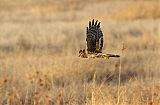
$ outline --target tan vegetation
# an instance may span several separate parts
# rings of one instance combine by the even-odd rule
[[[99,0],[83,0],[27,0],[22,2],[21,0],[0,0],[0,52],[0,104],[17,105],[113,105],[117,104],[122,105],[159,105],[160,101],[160,49],[160,11],[159,0]],[[101,21],[102,30],[104,34],[104,47],[103,52],[109,53],[120,54],[121,58],[101,59],[83,59],[78,57],[78,50],[86,47],[85,37],[86,29],[89,20],[94,18]]]

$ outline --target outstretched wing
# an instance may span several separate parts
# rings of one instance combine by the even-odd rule
[[[90,53],[98,53],[102,52],[103,42],[103,34],[100,27],[100,21],[98,24],[98,19],[95,23],[93,18],[92,22],[92,24],[90,20],[89,22],[89,26],[87,28],[87,39],[86,37],[87,45],[87,51]]]

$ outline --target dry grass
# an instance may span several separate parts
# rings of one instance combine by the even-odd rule
[[[124,0],[99,0],[91,1],[71,0],[67,1],[63,0],[54,1],[56,0],[27,0],[26,2],[5,0],[0,0],[0,23],[1,21],[0,30],[0,104],[17,105],[97,105],[125,105],[159,105],[160,101],[160,61],[159,63],[160,55],[160,24],[160,15],[159,0],[141,1],[134,0],[130,1]],[[95,18],[102,21],[102,28],[104,35],[104,52],[111,53],[121,54],[121,59],[84,59],[78,58],[78,50],[86,47],[85,36],[85,27],[87,26],[87,22],[93,18]],[[122,55],[122,45],[125,49]]]
[[[114,13],[111,17],[112,19],[121,20],[128,20],[141,19],[145,18],[152,19],[160,18],[160,5],[159,1],[154,1],[156,2],[150,1],[145,2],[143,1],[138,2],[140,3],[135,2],[131,2],[127,3],[127,6],[126,7],[122,7],[119,11]]]

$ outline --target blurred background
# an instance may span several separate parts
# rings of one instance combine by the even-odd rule
[[[33,0],[35,1],[29,0],[24,1],[18,0],[0,0],[0,23],[1,21],[0,30],[0,50],[2,51],[13,52],[17,50],[23,50],[37,52],[45,52],[50,53],[54,55],[77,55],[79,50],[86,47],[86,41],[85,43],[86,33],[86,28],[88,25],[88,21],[95,19],[99,20],[101,23],[101,27],[104,34],[104,52],[119,52],[124,42],[129,50],[139,51],[140,50],[153,50],[158,48],[160,33],[160,5],[159,0],[139,0],[141,1],[133,0]]]
[[[93,89],[92,85],[93,75],[96,71],[96,87],[95,92],[97,99],[97,105],[103,105],[106,103],[115,105],[119,97],[121,105],[127,104],[130,105],[159,105],[160,101],[160,53],[160,0],[23,0],[0,0],[0,92],[0,104],[5,102],[11,98],[6,98],[10,95],[18,94],[20,98],[17,102],[24,102],[25,97],[27,97],[30,103],[36,102],[34,97],[36,96],[42,103],[41,105],[45,104],[43,99],[49,99],[52,103],[56,103],[57,97],[63,98],[64,102],[72,103],[73,105],[92,104]],[[122,55],[120,59],[84,59],[78,58],[78,53],[80,49],[86,49],[86,27],[88,26],[88,22],[93,19],[101,21],[101,28],[104,35],[104,42],[103,53],[113,53]],[[117,94],[117,90],[119,71],[119,64],[122,68],[121,76],[120,97]],[[14,100],[13,98],[12,103],[17,104]],[[122,54],[123,45],[125,49]]]

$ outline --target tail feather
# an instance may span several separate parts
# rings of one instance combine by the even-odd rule
[[[107,54],[108,57],[120,57],[120,55],[111,54]]]

